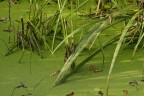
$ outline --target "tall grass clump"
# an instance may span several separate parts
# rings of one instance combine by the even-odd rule
[[[15,49],[20,48],[20,49],[22,48],[24,52],[24,49],[29,49],[36,52],[43,58],[43,55],[42,50],[45,49],[50,51],[51,53],[52,51],[52,47],[51,49],[50,45],[55,46],[53,45],[55,44],[51,45],[53,39],[53,41],[58,38],[56,36],[57,34],[61,34],[61,27],[62,27],[60,23],[57,23],[57,21],[60,22],[62,21],[58,21],[59,19],[59,11],[54,12],[51,16],[44,12],[43,9],[46,5],[47,7],[46,3],[42,3],[42,4],[35,0],[35,1],[30,0],[29,5],[29,11],[26,16],[23,17],[22,15],[20,18],[21,19],[16,21],[18,21],[17,36],[17,40],[15,41],[6,55],[8,55],[12,53]],[[53,38],[54,36],[54,40]]]

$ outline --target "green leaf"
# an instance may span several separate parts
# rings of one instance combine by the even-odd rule
[[[111,64],[109,71],[109,73],[107,79],[106,92],[106,96],[108,96],[108,92],[110,79],[113,68],[116,60],[116,58],[118,54],[123,41],[128,30],[132,25],[135,19],[139,14],[141,11],[141,10],[137,12],[129,21],[127,25],[123,31],[117,45],[115,50]]]

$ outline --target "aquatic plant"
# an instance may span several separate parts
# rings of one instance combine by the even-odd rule
[[[89,0],[85,0],[79,4],[79,0],[76,0],[76,5],[73,5],[73,2],[69,2],[66,0],[57,0],[57,4],[58,8],[56,12],[55,12],[50,16],[42,11],[47,2],[41,7],[37,1],[30,0],[30,7],[29,12],[26,17],[21,17],[19,21],[19,25],[17,32],[17,40],[9,49],[7,55],[11,54],[15,48],[23,49],[23,53],[19,61],[21,62],[26,48],[33,52],[37,52],[43,59],[43,53],[42,53],[44,48],[49,50],[53,54],[63,44],[64,44],[66,51],[65,50],[64,63],[65,63],[58,76],[55,82],[54,87],[66,81],[66,79],[70,77],[73,73],[77,72],[81,67],[89,61],[100,52],[105,48],[112,44],[112,43],[117,42],[116,48],[114,52],[107,79],[106,89],[105,96],[108,96],[110,82],[110,78],[120,49],[130,45],[130,44],[134,44],[134,52],[132,58],[134,56],[138,47],[143,48],[143,39],[144,35],[143,26],[143,2],[139,2],[131,1],[135,4],[132,4],[127,7],[127,0],[110,0],[110,4],[108,9],[104,9],[107,2],[102,2],[105,0],[93,0],[99,2],[95,10],[85,14],[79,14],[78,11],[82,6],[86,4]],[[124,24],[123,27],[122,32],[108,41],[104,42],[100,42],[101,37],[100,39],[99,35],[109,28],[114,28],[114,24],[115,25],[119,23]],[[77,65],[76,60],[83,50],[90,44],[89,51],[95,42],[99,43],[97,48],[95,48],[95,51],[82,61]],[[77,24],[78,16],[83,16],[88,17],[90,21],[87,23],[78,27]],[[84,35],[79,37],[80,41],[76,42],[74,38],[77,33]],[[64,11],[68,6],[69,14],[64,14]],[[58,39],[63,41],[56,45]],[[103,56],[103,63],[104,61],[104,54]]]
[[[43,12],[43,7],[47,5],[45,4],[39,5],[37,1],[33,1],[33,2],[30,0],[30,6],[28,15],[24,19],[21,15],[20,21],[18,21],[19,25],[21,25],[20,29],[18,26],[17,38],[17,42],[16,40],[6,55],[6,56],[12,53],[13,51],[16,47],[21,48],[22,48],[24,52],[24,49],[31,49],[29,50],[36,51],[43,59],[42,50],[43,46],[44,48],[50,50],[51,52],[50,43],[50,38],[55,34],[61,34],[61,26],[59,23],[58,27],[59,29],[54,32],[55,28],[55,25],[59,15],[59,13],[58,11],[56,12],[51,16],[47,16],[46,13]],[[53,40],[57,38],[56,36]],[[20,60],[21,62],[21,59]]]
[[[129,8],[120,4],[122,4],[122,0],[121,3],[119,0],[119,3],[114,0],[112,0],[115,5],[118,9],[119,11],[111,13],[112,15],[112,22],[109,21],[111,21],[109,17],[101,18],[84,25],[81,27],[75,30],[62,41],[55,50],[66,40],[71,36],[76,33],[83,29],[83,28],[91,25],[92,26],[85,36],[86,37],[83,37],[76,47],[75,51],[72,54],[68,59],[66,63],[64,64],[63,68],[62,68],[60,73],[56,80],[54,85],[56,86],[62,83],[81,67],[92,58],[101,50],[101,48],[107,47],[110,44],[116,41],[118,41],[117,45],[116,46],[111,64],[108,75],[106,89],[105,96],[108,96],[108,94],[110,79],[111,75],[115,62],[117,56],[124,40],[128,38],[129,36],[130,35],[126,33],[128,33],[130,28],[134,25],[136,21],[135,21],[138,16],[144,16],[139,14],[143,13],[143,9],[138,9],[136,12],[135,9],[131,10],[131,12],[127,11],[125,11],[129,9]],[[124,28],[121,34],[115,37],[111,40],[101,45],[96,51],[83,61],[75,66],[74,70],[70,70],[71,65],[73,61],[77,58],[87,45],[94,40],[94,38],[98,37],[99,34],[108,28],[120,22],[128,22]],[[134,52],[135,54],[138,44],[142,41],[143,35],[139,35],[140,37],[140,38],[136,44],[136,46]],[[143,22],[141,18],[141,24],[140,22],[141,27],[140,32],[143,32]],[[142,1],[139,5],[143,4],[143,2]],[[124,4],[127,4],[127,1],[125,0],[126,3]],[[93,24],[97,24],[96,26]],[[134,5],[130,6],[131,7]],[[126,44],[125,42],[124,44]]]

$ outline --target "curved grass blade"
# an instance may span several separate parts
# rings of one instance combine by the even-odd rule
[[[144,30],[144,22],[141,23],[143,24],[141,29],[140,32],[141,30],[142,34],[139,38],[136,45],[135,45],[132,57],[132,60],[134,56],[139,45],[142,41],[144,37],[144,31],[143,33]]]
[[[106,89],[106,93],[105,96],[108,96],[109,85],[110,81],[111,74],[116,60],[116,58],[118,54],[123,41],[129,28],[131,27],[135,19],[139,14],[141,11],[141,10],[137,12],[129,21],[127,25],[123,31],[121,36],[119,40],[115,50],[114,53],[113,57],[109,71],[109,73],[107,79]]]

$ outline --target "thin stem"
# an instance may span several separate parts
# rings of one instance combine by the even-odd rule
[[[10,24],[8,29],[10,30],[11,26],[12,26],[11,19],[11,0],[8,0],[8,10],[9,22]],[[11,36],[9,31],[9,44],[10,42],[10,36]]]

